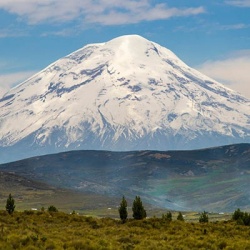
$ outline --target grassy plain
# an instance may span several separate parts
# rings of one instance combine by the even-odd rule
[[[70,250],[85,249],[171,249],[177,250],[196,249],[228,249],[246,250],[250,249],[250,227],[238,225],[234,222],[230,221],[215,221],[203,224],[196,222],[185,221],[187,222],[175,221],[169,222],[160,218],[153,217],[140,221],[130,219],[123,225],[120,220],[108,218],[100,218],[62,213],[63,212],[52,213],[37,211],[32,211],[16,212],[12,215],[8,215],[5,211],[0,211],[0,249],[8,250],[13,249],[44,249],[49,250],[66,249]],[[198,217],[193,213],[194,219]]]

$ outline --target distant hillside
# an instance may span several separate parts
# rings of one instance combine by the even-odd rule
[[[12,172],[26,178],[41,182],[60,188],[69,189],[73,191],[87,192],[105,197],[111,197],[118,198],[124,195],[131,199],[136,195],[140,195],[144,201],[158,207],[179,210],[203,210],[223,212],[224,211],[232,211],[239,207],[245,210],[250,210],[250,144],[238,144],[228,146],[192,151],[145,151],[123,152],[95,151],[74,151],[31,158],[24,160],[0,165],[0,171]]]
[[[47,208],[52,204],[56,206],[60,211],[64,211],[69,213],[74,210],[83,212],[86,214],[104,216],[106,216],[110,214],[107,208],[115,206],[120,203],[120,198],[116,199],[106,196],[96,194],[88,192],[78,192],[74,190],[70,190],[51,186],[41,182],[32,180],[25,177],[23,177],[12,172],[12,173],[0,171],[0,203],[1,205],[0,210],[5,209],[6,200],[10,192],[14,197],[16,206],[16,210],[23,210],[36,209],[40,210],[42,207]],[[115,212],[110,215],[117,214],[117,209]]]

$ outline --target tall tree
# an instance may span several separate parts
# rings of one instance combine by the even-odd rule
[[[169,210],[169,212],[166,213],[168,214],[163,214],[162,217],[163,220],[170,222],[172,221],[172,214]]]
[[[10,214],[12,214],[13,213],[15,209],[15,204],[14,206],[15,202],[11,194],[9,194],[9,196],[6,202],[6,211]]]
[[[202,212],[199,218],[199,222],[201,223],[205,223],[209,221],[208,215],[207,212],[204,211],[203,214]]]
[[[146,211],[143,206],[142,203],[142,202],[139,196],[136,196],[134,201],[133,204],[132,210],[133,212],[133,218],[137,220],[140,220],[146,218]]]
[[[121,219],[124,224],[125,222],[126,221],[128,216],[127,207],[127,202],[124,196],[123,196],[122,200],[120,204],[120,206],[118,210],[119,211],[120,219]]]
[[[184,218],[181,212],[179,212],[177,218],[177,220],[182,221],[184,221]]]

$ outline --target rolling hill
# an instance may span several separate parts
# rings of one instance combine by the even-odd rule
[[[221,212],[234,210],[238,207],[245,210],[250,210],[250,191],[249,187],[250,179],[250,144],[237,144],[227,146],[189,151],[140,151],[122,152],[100,151],[73,151],[56,154],[35,157],[6,164],[0,165],[0,171],[10,173],[60,189],[70,190],[72,192],[82,192],[105,198],[117,200],[123,195],[132,200],[135,195],[140,195],[145,202],[154,206],[161,208],[180,210],[204,210]]]

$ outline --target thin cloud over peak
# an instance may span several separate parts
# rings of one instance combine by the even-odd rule
[[[95,1],[87,0],[74,0],[70,1],[64,0],[59,1],[57,0],[45,0],[41,2],[37,2],[36,0],[11,0],[13,1],[0,0],[0,8],[8,12],[19,16],[30,24],[36,24],[45,22],[54,23],[63,23],[76,20],[82,22],[93,23],[97,23],[101,25],[111,25],[137,23],[143,21],[149,21],[167,19],[178,16],[190,16],[205,13],[204,7],[180,8],[169,7],[164,3],[153,4],[153,2],[149,0],[141,0],[137,1],[131,0],[126,1],[120,0],[110,0],[112,1],[102,0]]]

